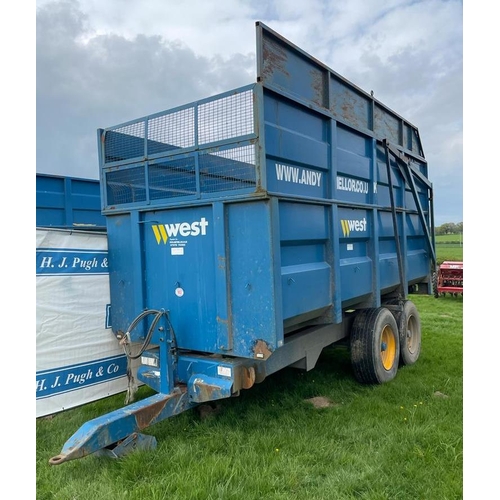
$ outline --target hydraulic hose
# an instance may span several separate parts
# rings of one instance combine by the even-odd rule
[[[147,332],[147,334],[142,345],[137,354],[132,355],[131,351],[125,354],[131,359],[138,359],[143,353],[150,343],[152,336],[157,325],[162,316],[167,313],[163,310],[160,311],[151,309],[152,310],[146,310],[140,313],[133,321],[129,327],[126,333],[124,338],[130,340],[130,334],[144,318],[150,315],[154,314],[153,320]]]
[[[135,394],[137,391],[137,385],[132,374],[131,361],[139,358],[150,344],[154,332],[158,323],[163,315],[166,318],[171,332],[172,340],[175,344],[175,335],[167,311],[164,310],[146,309],[139,314],[131,323],[120,343],[123,347],[125,354],[127,357],[127,366],[128,388],[125,403],[127,404],[134,400]],[[127,349],[127,344],[130,344],[130,334],[144,318],[151,315],[155,315],[148,330],[145,338],[139,350],[136,354],[132,354],[131,349]]]
[[[125,352],[125,353],[129,359],[138,359],[143,353],[150,343],[152,336],[157,325],[162,316],[165,315],[171,329],[171,324],[168,318],[168,313],[164,310],[147,309],[142,312],[133,320],[123,338],[121,342],[124,347]],[[133,354],[125,348],[126,344],[130,344],[130,334],[145,317],[150,315],[154,315],[153,320],[147,332],[147,334],[138,353]]]

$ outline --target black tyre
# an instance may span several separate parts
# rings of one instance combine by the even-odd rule
[[[400,359],[401,365],[412,365],[418,360],[421,349],[421,323],[419,313],[414,303],[409,300],[405,301],[402,316],[400,322]]]
[[[437,298],[439,297],[438,288],[438,279],[437,272],[434,272],[432,277],[433,293],[435,298]]]
[[[415,363],[419,358],[421,347],[421,325],[419,313],[414,303],[409,300],[402,301],[402,310],[391,310],[395,317],[399,332],[400,344],[400,366],[411,365]],[[396,305],[400,303],[397,299],[388,302],[387,305]]]
[[[350,340],[351,362],[355,377],[360,382],[366,384],[380,384],[390,381],[396,376],[398,368],[400,355],[400,341],[398,327],[394,316],[385,306],[374,309],[367,309],[357,314],[351,329]]]

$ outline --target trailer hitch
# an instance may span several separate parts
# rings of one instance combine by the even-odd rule
[[[60,454],[49,459],[49,465],[58,465],[65,462],[83,457],[102,450],[118,447],[124,439],[130,441],[130,437],[149,426],[171,416],[181,413],[195,405],[190,402],[187,392],[187,387],[177,388],[170,394],[157,394],[87,422],[66,442]],[[152,445],[147,439],[143,440],[139,436],[139,442],[144,441],[148,446]]]

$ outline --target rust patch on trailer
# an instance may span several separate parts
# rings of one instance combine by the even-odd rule
[[[197,400],[201,402],[204,401],[211,401],[223,398],[222,397],[222,388],[218,385],[206,383],[202,378],[196,378],[193,382],[193,389],[197,396]]]
[[[355,103],[351,99],[351,102],[346,102],[341,106],[342,112],[342,116],[349,124],[353,125],[358,128],[359,128],[358,118],[355,112]],[[346,100],[350,99],[350,97],[346,92]]]
[[[356,114],[356,100],[350,92],[345,89],[341,92],[333,93],[329,108],[334,117],[343,119],[349,124],[359,128],[359,118]]]
[[[251,388],[254,384],[256,379],[256,375],[255,370],[253,366],[249,367],[242,367],[241,372],[241,387],[245,389],[247,389]]]
[[[286,69],[287,56],[285,51],[282,46],[269,39],[265,39],[263,45],[263,61],[262,76],[266,76],[266,80],[270,80],[276,70],[277,70],[289,78],[290,74]]]
[[[325,84],[325,74],[315,68],[311,68],[310,72],[311,80],[311,87],[314,91],[315,96],[312,101],[319,106],[326,109],[326,89],[329,88]]]
[[[251,194],[250,192],[250,196],[254,197],[258,197],[260,198],[264,196],[267,196],[267,190],[264,189],[261,184],[257,184],[255,191],[254,190]]]
[[[170,399],[166,399],[157,403],[155,403],[145,408],[138,410],[135,414],[135,416],[138,428],[142,430],[150,425],[152,421],[156,419],[162,412],[169,400]]]
[[[217,256],[218,260],[218,268],[222,270],[225,270],[226,268],[226,258],[223,256],[219,255]]]
[[[254,355],[255,358],[265,360],[269,358],[269,357],[272,353],[269,349],[266,342],[262,340],[258,340],[255,344],[253,349]]]

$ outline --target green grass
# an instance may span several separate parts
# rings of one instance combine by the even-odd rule
[[[463,235],[461,234],[446,234],[444,235],[436,235],[435,239],[437,243],[452,243],[461,244],[463,241]]]
[[[436,253],[437,261],[438,265],[445,261],[463,261],[463,246],[457,245],[446,244],[442,244],[436,243]]]
[[[462,298],[422,296],[412,295],[412,299],[419,309],[422,323],[422,350],[418,363],[400,369],[395,380],[381,386],[363,386],[353,379],[347,348],[330,349],[323,352],[315,369],[309,372],[285,369],[237,397],[220,402],[220,413],[202,420],[195,408],[144,430],[159,441],[156,451],[135,452],[121,459],[92,456],[55,466],[48,465],[49,458],[59,453],[66,440],[86,421],[123,406],[124,393],[45,418],[36,419],[36,483],[38,499],[74,500],[135,499],[141,500],[178,499],[365,499],[369,500],[396,499],[450,500],[462,498],[463,435]],[[328,397],[334,404],[330,408],[316,409],[305,400],[314,396]],[[141,397],[149,393],[147,387],[141,387]]]
[[[435,237],[436,245],[436,252],[437,262],[439,266],[443,261],[463,261],[463,238],[460,237],[460,235],[439,235]]]

